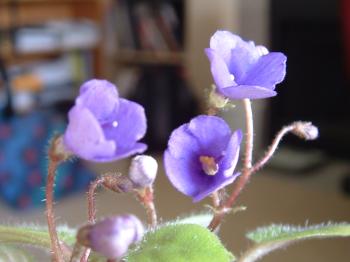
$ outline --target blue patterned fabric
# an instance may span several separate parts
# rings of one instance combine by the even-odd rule
[[[9,119],[0,121],[0,197],[10,206],[21,209],[26,209],[33,207],[44,205],[45,192],[44,190],[46,178],[48,161],[46,153],[48,149],[49,141],[54,134],[62,133],[66,125],[64,118],[61,115],[50,112],[43,113],[39,112],[35,112],[25,116],[16,116]],[[89,184],[94,178],[94,174],[82,166],[78,160],[66,162],[59,167],[55,190],[55,198],[56,200],[73,192],[85,190]]]

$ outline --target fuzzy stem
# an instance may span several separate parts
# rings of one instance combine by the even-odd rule
[[[262,159],[257,162],[252,168],[251,172],[254,173],[260,169],[268,162],[275,152],[279,144],[284,136],[288,133],[294,130],[295,126],[295,123],[291,124],[282,128],[277,134],[272,143],[269,147]]]
[[[106,178],[105,176],[101,176],[91,183],[88,192],[88,198],[87,196],[88,202],[88,220],[90,224],[94,224],[95,222],[96,211],[95,198],[95,193],[97,188],[105,182]],[[90,248],[85,248],[85,249],[82,254],[80,260],[80,262],[84,262],[88,261],[88,260],[91,250]]]
[[[156,209],[154,203],[154,196],[153,189],[151,186],[146,188],[147,194],[148,196],[145,202],[144,203],[146,210],[148,218],[148,222],[151,227],[154,228],[157,226],[157,216]]]
[[[249,99],[244,99],[243,102],[245,110],[246,118],[246,138],[245,153],[245,157],[243,165],[244,171],[249,174],[249,170],[252,166],[253,145],[253,138],[254,134],[253,123],[253,115],[252,110],[251,103]]]
[[[97,188],[105,182],[105,177],[103,176],[101,176],[90,184],[89,190],[88,193],[88,219],[91,224],[95,223],[96,210],[95,201],[95,193]]]
[[[217,208],[220,206],[220,202],[222,202],[220,200],[219,193],[220,192],[216,191],[211,194],[211,195],[213,207],[216,209]]]
[[[71,257],[69,261],[72,262],[77,262],[81,261],[80,259],[83,253],[84,251],[85,253],[85,247],[84,247],[77,242],[76,242],[74,246],[73,251]]]
[[[53,258],[55,262],[64,262],[61,248],[56,229],[53,207],[54,182],[55,181],[56,171],[57,167],[59,163],[56,159],[49,154],[49,161],[47,181],[46,188],[46,212],[48,227],[51,243],[52,252]]]
[[[251,103],[249,99],[244,99],[243,102],[245,110],[246,124],[246,136],[245,155],[242,174],[239,178],[229,198],[221,206],[215,213],[213,218],[208,227],[213,232],[221,223],[226,213],[230,211],[234,203],[241,192],[249,180],[251,174],[250,170],[252,166],[253,144],[253,117]]]
[[[157,216],[156,209],[154,203],[154,197],[153,190],[152,186],[150,186],[140,190],[137,190],[137,196],[138,200],[142,203],[146,210],[147,216],[148,225],[152,228],[155,228],[157,225]]]

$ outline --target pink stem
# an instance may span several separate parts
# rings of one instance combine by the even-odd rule
[[[222,222],[222,220],[227,212],[231,209],[237,198],[249,180],[251,174],[250,170],[252,166],[253,142],[253,116],[252,112],[251,103],[249,99],[244,99],[243,102],[245,110],[246,122],[246,136],[245,155],[242,174],[239,178],[230,196],[221,206],[215,213],[213,218],[208,227],[213,232]]]

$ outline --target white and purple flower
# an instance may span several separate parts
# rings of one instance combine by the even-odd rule
[[[283,53],[277,52],[269,52],[265,46],[255,46],[254,42],[250,41],[246,42],[238,36],[226,31],[218,31],[210,38],[210,48],[204,49],[210,61],[212,74],[217,88],[217,92],[225,97],[232,99],[260,99],[274,96],[278,93],[274,91],[276,84],[282,82],[286,73],[286,57]]]
[[[174,187],[184,194],[193,198],[194,202],[200,201],[207,196],[233,182],[240,173],[233,174],[238,160],[241,140],[242,140],[242,133],[240,129],[233,133],[225,121],[218,117],[201,115],[192,119],[190,122],[179,127],[173,131],[168,142],[168,147],[164,154],[164,162],[166,174]]]
[[[144,108],[140,105],[134,102],[119,97],[117,89],[113,84],[105,80],[100,80],[94,79],[84,83],[81,87],[79,96],[76,98],[74,107],[68,112],[69,123],[65,132],[63,141],[66,148],[78,156],[84,159],[99,162],[103,162],[112,161],[127,157],[137,153],[143,153],[147,148],[146,144],[137,142],[145,135],[147,126]]]

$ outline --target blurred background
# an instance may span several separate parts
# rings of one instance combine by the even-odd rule
[[[74,0],[0,0],[0,107],[0,223],[24,222],[45,223],[43,208],[47,144],[53,134],[63,132],[67,121],[66,116],[83,81],[93,78],[105,78],[117,85],[121,96],[137,101],[145,107],[148,120],[148,132],[144,140],[149,146],[149,153],[161,158],[171,131],[197,114],[205,112],[207,106],[205,100],[212,82],[208,61],[203,51],[209,44],[210,36],[218,29],[226,29],[266,46],[273,51],[283,51],[287,56],[287,76],[284,82],[277,86],[278,97],[253,102],[255,122],[255,158],[259,158],[278,130],[284,125],[296,120],[311,121],[320,128],[320,138],[314,142],[301,141],[291,136],[286,137],[269,166],[256,175],[240,199],[239,204],[247,206],[247,211],[235,215],[224,224],[221,231],[226,246],[237,254],[250,244],[244,238],[244,233],[259,226],[274,223],[312,224],[327,221],[350,221],[350,119],[349,115],[350,89],[350,1],[345,0]],[[97,173],[116,170],[127,174],[129,159],[106,165],[76,162],[64,164],[59,171],[56,192],[58,222],[74,226],[81,224],[86,220],[85,190]],[[266,257],[261,261],[348,261],[350,254],[350,240],[312,241],[294,246]],[[171,187],[161,166],[156,187],[156,202],[163,222],[204,207],[202,203],[195,205]],[[132,197],[115,195],[101,190],[98,196],[99,216],[131,212],[145,218],[144,212]],[[239,101],[235,101],[236,108],[223,111],[222,115],[230,124],[232,129],[243,128],[245,124],[242,107]]]

